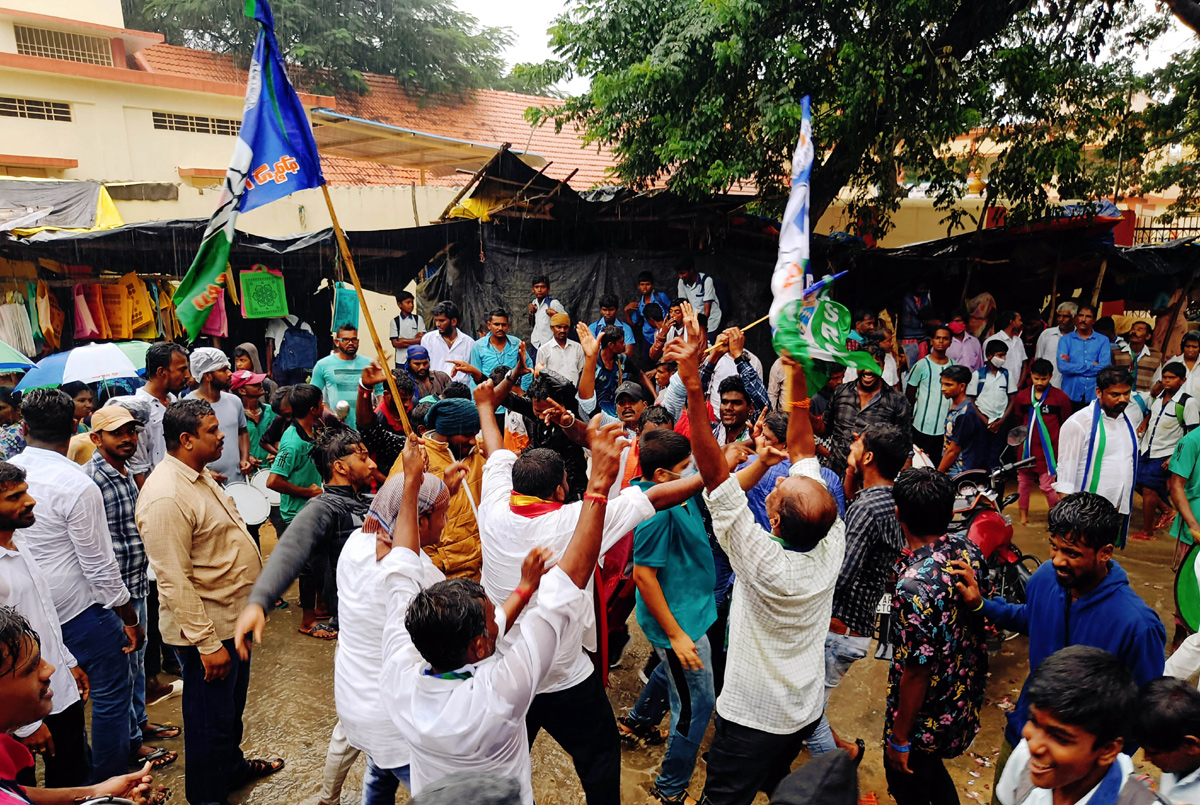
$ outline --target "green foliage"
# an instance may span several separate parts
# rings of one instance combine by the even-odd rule
[[[801,96],[812,95],[818,159],[813,178],[813,220],[841,193],[860,232],[884,233],[910,182],[924,181],[949,222],[963,219],[954,206],[966,191],[966,174],[973,161],[985,174],[989,201],[1003,199],[1013,223],[1047,213],[1050,187],[1065,198],[1112,193],[1117,159],[1127,162],[1120,184],[1137,182],[1138,128],[1130,125],[1129,96],[1145,83],[1131,74],[1131,55],[1159,35],[1166,13],[1147,14],[1132,0],[851,0],[578,0],[551,30],[557,61],[539,67],[545,77],[583,76],[591,78],[591,91],[569,99],[563,107],[535,110],[529,117],[581,124],[589,141],[611,145],[619,159],[618,180],[638,188],[661,183],[690,198],[728,190],[739,181],[755,181],[767,209],[779,213],[786,199],[786,169],[799,129]],[[955,139],[973,133],[989,143],[985,153],[968,153]]]
[[[1153,89],[1166,98],[1163,102],[1148,108],[1143,116],[1150,155],[1144,190],[1153,192],[1175,187],[1180,193],[1162,217],[1168,221],[1188,215],[1195,215],[1200,208],[1200,48],[1195,47],[1189,53],[1173,61],[1155,76]]]
[[[475,17],[458,10],[450,0],[273,0],[277,37],[288,61],[306,74],[312,91],[328,92],[337,87],[366,92],[363,72],[394,76],[404,88],[426,95],[457,94],[507,80],[502,50],[513,41],[508,28],[481,27]],[[249,60],[258,24],[244,16],[245,0],[121,0],[127,26],[164,33],[168,43],[237,54],[240,59]]]

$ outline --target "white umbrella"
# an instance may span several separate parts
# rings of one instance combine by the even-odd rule
[[[22,390],[40,387],[57,387],[69,382],[95,383],[117,378],[130,378],[138,376],[136,369],[130,360],[115,343],[88,344],[75,348],[66,353],[61,353],[45,358],[23,378],[18,388]]]

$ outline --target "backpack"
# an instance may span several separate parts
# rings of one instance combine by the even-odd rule
[[[296,324],[289,324],[285,333],[273,366],[282,371],[298,369],[312,369],[317,361],[317,337],[312,333],[303,329],[298,318]]]
[[[1185,421],[1185,408],[1186,402],[1190,399],[1190,395],[1185,392],[1180,395],[1175,401],[1175,415],[1181,427],[1185,433],[1190,432],[1191,429]]]

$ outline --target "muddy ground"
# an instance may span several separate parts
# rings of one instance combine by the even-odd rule
[[[295,587],[286,596],[292,608],[271,614],[264,643],[254,654],[243,746],[248,757],[285,757],[288,766],[276,775],[234,795],[233,803],[284,805],[317,801],[329,734],[336,720],[333,692],[333,658],[336,645],[301,635]],[[886,663],[869,658],[855,664],[830,701],[829,719],[843,738],[863,737],[869,746],[860,770],[860,796],[874,792],[881,803],[888,803],[881,746],[886,680]],[[1024,637],[1011,640],[993,657],[982,728],[970,753],[947,763],[964,803],[990,800],[993,769],[979,765],[975,753],[990,761],[1002,740],[1004,717],[998,704],[1008,696],[1015,700],[1028,670]],[[1134,543],[1118,557],[1136,591],[1159,613],[1170,634],[1173,630],[1172,541],[1162,534],[1154,543]],[[568,756],[543,733],[533,748],[534,794],[539,805],[567,805],[585,801]],[[641,805],[656,774],[664,749],[624,749],[623,754],[622,800],[627,804]],[[610,696],[616,713],[621,714],[633,705],[642,687],[636,673],[648,655],[649,646],[638,632],[621,668],[613,672]],[[1016,526],[1016,544],[1025,552],[1043,559],[1048,555],[1045,536],[1046,502],[1036,493],[1029,527]],[[157,777],[176,791],[173,801],[184,802],[182,777],[187,767],[181,739],[161,744],[181,752],[181,758]],[[151,707],[150,718],[157,722],[183,723],[178,698]],[[365,759],[359,758],[348,777],[342,803],[357,803]],[[690,790],[697,797],[702,790],[706,766],[700,760]],[[264,550],[269,552],[275,541],[268,524],[263,531]],[[1159,773],[1138,754],[1136,762],[1155,778]],[[407,801],[402,789],[398,803]],[[760,794],[757,803],[766,803],[766,797]],[[807,761],[805,752],[796,765]]]

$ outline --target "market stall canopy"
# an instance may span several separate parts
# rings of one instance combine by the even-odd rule
[[[11,231],[19,235],[29,235],[45,230],[84,232],[119,226],[124,222],[103,184],[99,182],[62,180],[31,180],[11,178],[0,180],[0,231]]]
[[[500,149],[500,144],[487,145],[426,133],[342,114],[323,108],[310,111],[315,141],[321,154],[342,157],[424,171],[440,176],[462,171],[474,173],[486,164]],[[546,165],[546,159],[536,154],[518,154],[522,162],[536,169]]]

